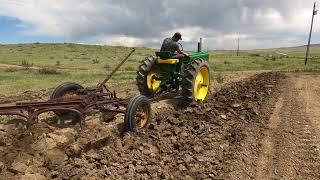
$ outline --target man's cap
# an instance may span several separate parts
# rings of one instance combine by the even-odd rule
[[[176,32],[173,37],[177,38],[181,40],[182,40],[182,36],[181,33],[177,32]]]

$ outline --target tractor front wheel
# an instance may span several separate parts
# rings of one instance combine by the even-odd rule
[[[209,90],[210,82],[210,68],[208,62],[202,59],[196,59],[188,65],[184,72],[184,76],[181,87],[182,87],[182,105],[185,107],[189,106],[192,102],[203,101],[205,101],[207,95]]]
[[[144,129],[148,128],[151,122],[151,107],[149,99],[144,96],[140,95],[131,99],[128,105],[125,113],[124,122],[126,131],[132,131],[136,132],[142,129]]]

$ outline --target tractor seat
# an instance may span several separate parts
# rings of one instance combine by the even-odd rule
[[[179,59],[158,59],[157,63],[160,64],[178,64],[179,63]]]
[[[179,59],[177,59],[171,58],[175,55],[168,51],[163,51],[161,52],[156,52],[156,56],[160,57],[158,58],[160,59],[156,62],[159,64],[177,64],[179,63]]]

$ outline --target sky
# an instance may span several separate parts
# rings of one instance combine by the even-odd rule
[[[195,48],[200,37],[204,37],[204,48],[211,49],[235,49],[237,45],[237,38],[240,38],[240,49],[255,49],[296,46],[306,44],[310,27],[313,4],[313,0],[194,0],[93,0],[0,0],[0,44],[44,42],[49,43],[60,43],[64,42],[92,44],[130,46],[159,48],[164,38],[170,37],[176,32],[180,32],[183,38],[182,43],[186,49]],[[315,17],[314,29],[312,43],[320,43],[320,14]]]

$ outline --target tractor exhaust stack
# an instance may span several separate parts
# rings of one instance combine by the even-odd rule
[[[198,42],[198,52],[202,52],[202,38],[200,38],[200,42]]]

